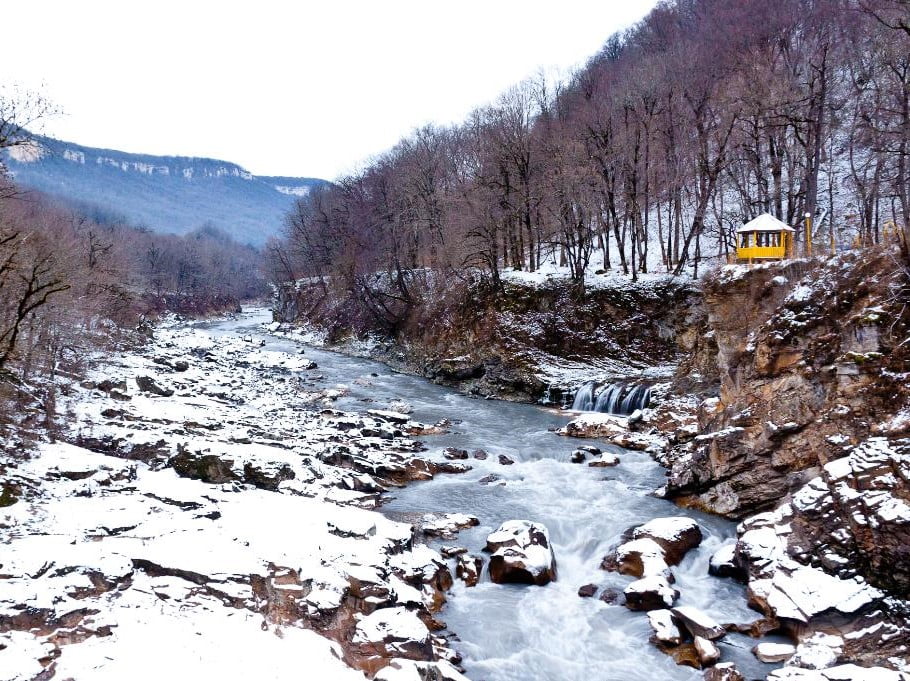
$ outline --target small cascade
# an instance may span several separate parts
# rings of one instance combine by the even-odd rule
[[[543,406],[553,407],[557,406],[562,409],[568,409],[572,407],[573,393],[571,390],[567,390],[563,385],[557,384],[548,384],[544,393],[537,403]]]
[[[548,384],[543,396],[539,401],[539,404],[546,406],[552,404],[552,390],[551,385]]]
[[[630,386],[620,383],[616,383],[606,386],[597,394],[595,382],[589,382],[579,389],[575,397],[572,408],[577,411],[590,411],[622,415],[628,415],[639,409],[646,408],[650,402],[651,391],[649,387],[642,385],[634,385]]]
[[[631,388],[622,400],[618,413],[625,414],[631,414],[638,409],[643,409],[649,405],[651,392],[650,388],[642,385],[638,385]]]
[[[573,402],[572,409],[578,411],[593,411],[595,405],[594,392],[596,385],[594,382],[589,382],[579,389]]]
[[[621,384],[612,384],[601,391],[594,406],[593,411],[604,413],[620,413],[621,402],[624,392],[624,386]]]

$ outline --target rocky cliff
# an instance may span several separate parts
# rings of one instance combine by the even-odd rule
[[[703,401],[698,411],[699,436],[670,453],[672,468],[665,493],[680,502],[740,519],[794,499],[787,549],[801,561],[846,576],[861,574],[872,584],[905,596],[910,594],[910,579],[905,568],[910,537],[910,518],[905,513],[910,496],[910,473],[904,437],[910,432],[910,355],[907,269],[894,253],[869,251],[843,255],[825,262],[794,261],[757,268],[727,267],[705,285],[705,315],[700,333],[713,341],[720,387],[718,398]]]

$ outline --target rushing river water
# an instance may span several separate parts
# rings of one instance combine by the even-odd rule
[[[697,606],[721,622],[750,622],[758,616],[746,607],[742,586],[730,580],[707,575],[709,555],[734,537],[734,525],[722,519],[678,508],[649,494],[663,483],[664,471],[647,455],[587,441],[618,454],[622,462],[615,468],[595,468],[569,462],[571,451],[584,442],[555,435],[551,430],[565,424],[571,415],[535,406],[471,398],[417,377],[396,373],[375,362],[308,347],[305,354],[320,365],[308,374],[318,387],[347,386],[351,391],[336,403],[340,410],[387,408],[391,399],[407,402],[413,409],[412,418],[429,424],[445,418],[455,422],[451,434],[423,438],[431,458],[441,458],[442,448],[483,449],[491,455],[485,461],[470,459],[471,471],[462,475],[445,475],[392,492],[392,498],[381,510],[396,519],[424,512],[463,512],[478,516],[481,526],[461,532],[456,540],[437,544],[461,545],[480,555],[487,535],[508,519],[530,519],[548,527],[558,566],[558,580],[544,587],[493,584],[485,573],[477,587],[467,588],[457,579],[441,617],[460,640],[455,647],[463,655],[467,675],[475,681],[612,681],[678,679],[702,679],[701,672],[679,666],[649,642],[650,628],[645,614],[576,594],[579,586],[590,583],[622,590],[633,578],[602,571],[598,564],[627,528],[659,516],[686,515],[697,519],[706,538],[673,570],[681,596],[677,604]],[[254,311],[233,320],[207,325],[209,333],[255,335],[266,339],[266,349],[299,352],[299,343],[261,333],[261,323],[270,319],[264,311]],[[776,666],[759,663],[750,652],[755,640],[732,633],[718,642],[723,660],[735,661],[746,678],[762,678]],[[516,461],[510,466],[497,463],[501,453]],[[492,474],[500,479],[490,485],[478,480]]]

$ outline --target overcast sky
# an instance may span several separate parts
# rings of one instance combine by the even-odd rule
[[[564,74],[597,52],[609,35],[639,20],[656,2],[652,0],[466,0],[447,2],[428,0],[219,1],[199,0],[112,1],[90,0],[26,0],[7,13],[0,41],[0,78],[42,90],[65,114],[47,122],[42,132],[76,143],[143,153],[215,157],[239,163],[256,174],[333,177],[356,168],[370,156],[389,147],[415,127],[428,122],[458,122],[472,109],[491,101],[508,86],[543,69]]]

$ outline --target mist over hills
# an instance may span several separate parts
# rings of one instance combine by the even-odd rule
[[[241,242],[259,246],[281,229],[285,213],[293,206],[294,201],[325,181],[317,178],[255,176],[236,164],[216,159],[149,155],[94,148],[38,136],[34,145],[15,147],[4,151],[0,159],[20,186],[38,190],[75,206],[95,218],[117,218],[160,232],[184,234],[200,227],[214,225]]]

